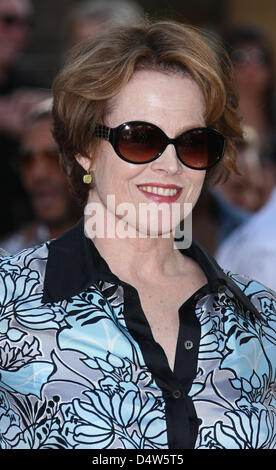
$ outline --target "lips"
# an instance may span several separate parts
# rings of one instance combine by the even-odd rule
[[[177,200],[180,196],[182,192],[182,187],[175,185],[168,185],[153,183],[149,183],[141,185],[137,185],[138,188],[146,197],[156,201],[157,202],[173,202]]]

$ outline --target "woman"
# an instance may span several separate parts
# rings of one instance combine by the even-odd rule
[[[207,173],[209,177],[216,168],[216,177],[234,168],[235,142],[240,136],[236,99],[231,87],[231,68],[219,48],[194,29],[172,22],[159,22],[111,30],[76,50],[56,79],[53,87],[54,101],[54,135],[59,145],[63,163],[72,184],[85,206],[84,217],[75,227],[59,238],[11,257],[2,258],[1,270],[3,318],[1,325],[1,417],[6,418],[1,430],[2,448],[117,448],[140,449],[233,448],[275,447],[275,400],[272,393],[275,376],[274,294],[261,285],[238,276],[226,275],[209,255],[195,243],[186,249],[188,209],[195,204]],[[184,220],[185,239],[174,248],[175,225]]]

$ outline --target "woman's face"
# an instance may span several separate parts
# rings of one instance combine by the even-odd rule
[[[122,219],[139,234],[169,234],[178,223],[179,213],[181,221],[195,203],[199,196],[205,176],[205,171],[193,170],[185,166],[178,160],[174,146],[170,144],[159,158],[152,162],[140,165],[129,163],[119,158],[108,141],[102,140],[93,167],[95,185],[90,194],[89,202],[98,202],[114,214],[114,207],[126,210],[115,216]],[[119,94],[110,101],[110,112],[106,115],[105,124],[110,127],[115,127],[127,121],[144,121],[154,124],[164,131],[168,137],[174,138],[183,132],[193,128],[205,126],[204,114],[205,108],[203,94],[196,82],[182,73],[163,73],[155,71],[138,71]],[[158,208],[157,212],[145,213],[144,209],[150,207],[150,203]],[[108,205],[107,195],[113,195],[116,205]],[[191,203],[189,207],[184,209],[184,203]],[[165,213],[159,210],[166,205]],[[176,209],[173,216],[173,207]]]

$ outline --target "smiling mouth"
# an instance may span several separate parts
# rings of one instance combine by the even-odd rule
[[[175,202],[180,196],[182,192],[183,188],[175,185],[162,185],[147,184],[143,185],[137,185],[138,189],[148,198],[153,200],[156,202]]]
[[[138,186],[138,188],[143,191],[146,192],[162,196],[174,196],[181,191],[181,188],[162,187],[158,186],[143,186],[142,185]]]

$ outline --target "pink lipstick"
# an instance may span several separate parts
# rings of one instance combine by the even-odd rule
[[[182,192],[183,188],[174,184],[149,183],[144,183],[146,184],[141,184],[137,185],[138,189],[148,198],[156,202],[166,202],[171,203],[176,201],[180,196]]]

